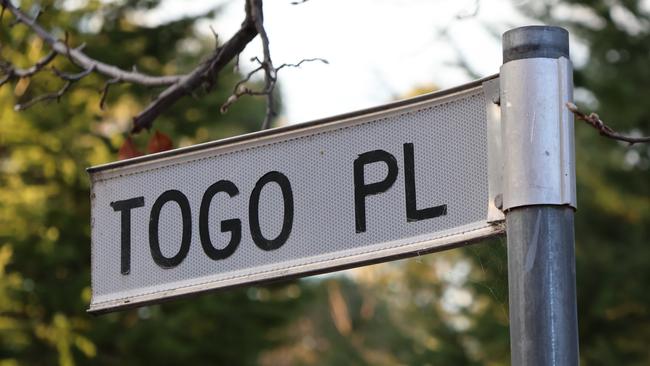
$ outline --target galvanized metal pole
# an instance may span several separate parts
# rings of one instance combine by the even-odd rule
[[[511,356],[511,365],[579,365],[577,314],[575,280],[574,229],[573,215],[576,207],[573,118],[564,104],[572,99],[572,71],[569,56],[568,34],[562,27],[530,26],[510,30],[503,35],[503,65],[501,69],[501,83],[502,137],[504,149],[504,179],[503,208],[506,213],[506,225],[508,245],[508,266]]]

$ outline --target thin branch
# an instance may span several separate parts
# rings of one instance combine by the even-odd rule
[[[56,92],[44,94],[30,100],[24,103],[17,104],[13,107],[17,111],[21,111],[25,110],[38,103],[55,99],[58,103],[61,97],[68,91],[72,84],[80,80],[88,75],[94,71],[92,67],[79,73],[73,74],[63,73],[52,66],[52,71],[61,79],[65,80],[63,87]]]
[[[253,75],[260,71],[264,70],[263,62],[256,57],[255,57],[250,60],[256,62],[261,65],[251,71],[242,79],[235,84],[232,94],[220,108],[221,113],[226,113],[232,104],[239,100],[243,96],[266,96],[274,91],[266,88],[261,91],[255,91],[245,86],[244,84],[250,81]],[[304,59],[295,64],[287,63],[281,65],[274,70],[276,75],[282,68],[289,67],[299,67],[304,63],[318,61],[328,64],[330,63],[326,60],[321,58],[312,58],[308,59]]]
[[[0,67],[4,69],[3,71],[6,73],[7,79],[0,82],[0,86],[9,79],[18,78],[28,77],[33,75],[39,72],[46,66],[56,57],[57,53],[52,51],[44,57],[38,61],[32,66],[26,69],[17,69],[10,65]]]
[[[126,82],[149,86],[167,86],[178,82],[182,77],[181,75],[161,76],[153,76],[144,74],[139,72],[127,71],[112,65],[101,62],[90,57],[85,54],[78,48],[69,48],[66,41],[61,41],[42,27],[33,19],[11,4],[10,0],[0,0],[2,7],[12,13],[17,21],[24,24],[28,27],[57,53],[66,57],[75,64],[86,70],[92,68],[99,73],[112,78],[119,78]]]
[[[650,137],[640,136],[642,137],[632,137],[623,135],[615,131],[605,124],[596,113],[591,113],[588,115],[580,111],[575,104],[569,102],[566,105],[569,110],[574,114],[576,118],[584,121],[599,131],[600,135],[616,140],[627,142],[631,145],[637,143],[646,143],[650,142]]]
[[[24,70],[14,70],[18,77],[24,77],[33,75],[49,64],[58,55],[54,51],[50,51],[47,55],[37,62],[35,65],[28,69]]]
[[[287,63],[283,64],[276,68],[276,72],[280,71],[282,68],[287,67],[291,67],[295,68],[300,67],[303,63],[319,61],[325,64],[329,64],[329,63],[326,59],[320,58],[311,58],[307,59],[304,59],[294,64]]]
[[[236,83],[233,89],[233,93],[220,108],[221,113],[226,113],[232,104],[236,102],[239,98],[245,95],[252,95],[253,91],[243,85],[249,81],[254,74],[263,69],[260,66],[248,73],[245,78]]]
[[[264,89],[267,101],[265,117],[261,126],[262,130],[269,128],[272,120],[277,114],[274,103],[275,104],[273,91],[277,80],[277,74],[271,58],[269,43],[269,39],[263,24],[263,10],[260,2],[260,6],[251,8],[251,14],[255,27],[261,38],[263,49],[263,61],[261,62],[261,66],[264,71],[265,77],[265,85]]]
[[[18,79],[27,77],[31,77],[40,71],[46,66],[56,57],[57,53],[52,51],[47,55],[38,61],[32,66],[26,69],[19,69],[8,63],[0,62],[0,68],[5,75],[0,81],[0,86],[4,85],[7,82],[14,79]]]
[[[73,82],[73,81],[68,80],[58,92],[45,94],[39,96],[24,103],[15,105],[14,108],[16,111],[20,111],[25,110],[38,103],[43,101],[55,99],[58,103],[63,94],[69,89]]]
[[[215,47],[216,49],[219,45],[219,37],[218,35],[212,26],[211,24],[209,27],[213,36],[215,39]]]
[[[62,72],[57,69],[54,67],[52,67],[52,72],[60,78],[67,81],[78,81],[80,80],[94,71],[94,67],[92,67],[88,69],[78,73],[73,74],[67,73]]]
[[[122,81],[118,78],[113,78],[115,79],[110,79],[106,81],[103,88],[101,93],[100,104],[100,109],[104,110],[106,99],[108,95],[110,85],[121,82]]]

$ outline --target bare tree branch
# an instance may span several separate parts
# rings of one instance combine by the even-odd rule
[[[252,95],[252,91],[244,86],[245,83],[249,81],[254,74],[263,69],[259,66],[247,74],[245,78],[236,83],[233,89],[233,93],[221,107],[220,109],[221,113],[227,112],[230,106],[239,99],[242,95]]]
[[[245,9],[246,11],[246,17],[240,28],[229,40],[216,50],[209,58],[188,74],[183,76],[179,81],[170,86],[165,90],[148,106],[134,118],[134,125],[131,132],[136,133],[145,128],[150,128],[153,121],[161,113],[180,98],[191,93],[191,91],[204,84],[209,88],[213,86],[217,75],[230,61],[234,59],[257,34],[257,30],[252,19],[252,15],[253,9],[262,9],[262,0],[247,0]]]
[[[59,102],[61,97],[68,91],[72,84],[80,80],[94,71],[92,67],[91,68],[83,71],[79,73],[73,74],[64,73],[54,68],[51,69],[57,76],[65,81],[63,87],[56,92],[52,93],[44,94],[30,100],[24,103],[17,104],[13,107],[16,111],[20,111],[25,110],[38,103],[49,100],[55,100]]]
[[[255,61],[261,66],[259,66],[251,71],[234,86],[232,94],[220,108],[221,113],[226,113],[232,104],[233,104],[243,96],[247,95],[254,96],[267,96],[268,94],[273,92],[273,90],[268,90],[266,86],[262,91],[256,91],[249,88],[244,85],[246,83],[251,79],[253,75],[260,71],[264,70],[263,62],[256,57],[250,60]],[[320,58],[312,58],[308,59],[304,59],[295,64],[285,63],[274,69],[276,75],[282,68],[289,67],[300,67],[303,63],[308,62],[320,61],[326,64],[330,64],[327,60]]]
[[[251,8],[251,15],[255,28],[260,36],[262,42],[263,52],[263,59],[253,58],[260,66],[247,75],[245,79],[237,83],[233,94],[220,110],[225,111],[235,101],[244,95],[264,95],[267,101],[265,117],[261,126],[262,130],[269,128],[273,119],[277,116],[277,112],[275,104],[275,99],[274,90],[277,83],[277,74],[279,70],[285,67],[299,67],[302,63],[312,61],[320,61],[328,64],[326,60],[318,58],[309,59],[305,59],[296,64],[284,64],[277,68],[274,67],[271,56],[269,39],[263,24],[264,19],[263,14],[263,10],[260,2],[260,6]],[[244,82],[248,81],[253,74],[260,70],[264,70],[264,86],[263,91],[254,91],[243,86]]]
[[[56,57],[57,53],[52,51],[44,57],[38,61],[32,66],[26,69],[18,69],[14,68],[11,64],[0,64],[0,69],[5,73],[5,77],[0,80],[0,86],[12,79],[17,78],[30,77],[42,70],[46,66]]]
[[[54,67],[52,67],[52,72],[60,78],[67,81],[77,81],[88,75],[92,72],[94,71],[94,67],[92,67],[79,73],[74,74],[66,73],[60,71]]]
[[[251,15],[253,11],[261,14],[262,0],[246,0],[246,17],[239,31],[221,47],[217,48],[211,56],[186,75],[158,76],[147,75],[136,70],[129,71],[98,61],[84,54],[80,48],[69,48],[67,32],[64,41],[59,40],[7,0],[0,0],[3,11],[8,10],[15,18],[17,22],[25,24],[57,53],[66,57],[74,64],[85,70],[91,70],[112,78],[103,86],[101,106],[105,101],[109,86],[117,82],[127,82],[151,87],[168,86],[154,101],[135,117],[132,132],[136,133],[145,128],[150,128],[153,121],[161,113],[183,96],[189,94],[204,83],[209,87],[213,85],[217,75],[232,59],[242,52],[245,46],[258,34]],[[0,80],[3,84],[11,79],[18,70],[4,68],[13,71]],[[52,99],[52,95],[37,98],[27,104],[31,106],[38,101]],[[43,68],[37,65],[35,72]],[[60,73],[57,76],[73,76]],[[68,89],[69,85],[63,89],[63,93]],[[57,92],[56,99],[60,98]]]
[[[627,142],[631,145],[637,143],[646,143],[650,142],[650,137],[640,136],[642,137],[632,137],[623,135],[615,131],[605,124],[596,113],[591,113],[588,115],[580,111],[575,104],[569,102],[566,105],[569,110],[574,114],[576,118],[584,121],[599,131],[600,135],[616,140]]]
[[[107,64],[94,59],[83,53],[79,48],[73,49],[67,46],[67,42],[62,42],[36,23],[35,19],[28,16],[20,10],[11,4],[10,0],[0,0],[0,5],[11,13],[17,21],[24,24],[31,29],[35,33],[57,53],[70,59],[70,61],[86,70],[93,68],[94,71],[112,78],[119,78],[124,81],[147,86],[165,86],[173,84],[179,81],[183,77],[178,75],[164,76],[152,76],[137,72],[124,70],[112,65]]]
[[[218,45],[213,53],[187,74],[167,76],[152,76],[137,71],[135,67],[130,71],[93,59],[83,52],[83,45],[73,49],[69,44],[67,31],[64,40],[60,40],[35,22],[37,17],[31,18],[7,0],[0,0],[2,11],[8,10],[15,17],[15,22],[24,24],[52,48],[52,52],[29,69],[22,70],[14,68],[11,64],[0,65],[0,69],[6,74],[0,81],[0,85],[12,79],[33,75],[40,71],[59,54],[65,57],[72,63],[81,68],[82,72],[75,74],[64,73],[52,67],[53,72],[66,83],[58,92],[40,96],[28,102],[16,106],[17,110],[25,109],[40,101],[60,98],[72,84],[92,72],[96,72],[110,78],[104,84],[101,90],[100,107],[104,107],[110,86],[117,83],[132,83],[152,87],[167,86],[148,106],[133,118],[132,134],[145,129],[149,129],[156,118],[179,99],[187,95],[191,95],[201,87],[208,91],[215,85],[218,75],[227,64],[234,60],[238,60],[240,54],[248,44],[259,34],[263,45],[263,59],[254,58],[260,65],[234,86],[232,95],[222,106],[223,112],[243,95],[265,96],[267,102],[266,113],[261,129],[267,129],[277,114],[273,91],[277,83],[277,72],[284,67],[298,67],[305,62],[315,61],[328,62],[321,58],[305,59],[295,64],[284,64],[276,69],[273,64],[269,47],[269,39],[264,27],[263,0],[245,0],[245,18],[239,30],[223,45]],[[264,71],[264,86],[262,91],[254,91],[244,85],[258,71]],[[218,42],[218,36],[211,27],[213,35]]]
[[[280,71],[282,68],[287,67],[292,67],[296,68],[301,66],[304,63],[309,62],[313,62],[317,61],[321,62],[325,64],[329,64],[329,63],[326,59],[320,58],[310,58],[306,59],[303,59],[297,63],[293,64],[287,63],[283,64],[276,68],[276,72]]]
[[[19,111],[25,110],[38,103],[49,100],[55,100],[59,102],[61,97],[65,94],[70,87],[72,85],[73,81],[68,80],[59,91],[52,93],[44,94],[39,96],[24,103],[14,105],[14,110]]]

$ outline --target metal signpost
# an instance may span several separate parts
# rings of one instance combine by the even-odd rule
[[[574,365],[578,358],[573,239],[573,211],[576,206],[572,116],[563,104],[572,100],[572,73],[568,53],[568,35],[563,29],[550,27],[523,27],[504,34],[504,63],[498,75],[452,89],[358,112],[304,124],[280,128],[90,168],[92,215],[92,299],[89,312],[99,313],[217,289],[309,275],[452,248],[506,232],[508,239],[512,363],[516,365]]]
[[[506,222],[508,246],[508,267],[511,356],[513,365],[578,365],[578,342],[573,215],[576,203],[573,116],[565,106],[573,97],[572,69],[569,54],[568,34],[563,28],[532,26],[510,30],[503,35],[503,60],[500,93],[504,155],[503,186],[503,208],[506,212]]]

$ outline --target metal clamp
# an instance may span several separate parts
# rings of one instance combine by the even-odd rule
[[[571,62],[564,56],[557,58],[545,58],[539,57],[518,59],[506,62],[501,68],[500,77],[500,98],[502,122],[503,164],[503,211],[517,207],[535,205],[566,205],[577,208],[575,177],[574,130],[573,116],[567,108],[566,103],[572,101],[573,89]]]

